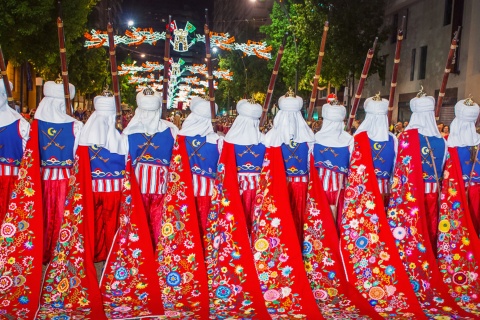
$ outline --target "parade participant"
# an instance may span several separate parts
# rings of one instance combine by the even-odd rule
[[[448,146],[452,148],[456,148],[460,162],[463,179],[467,193],[467,197],[472,221],[476,232],[480,235],[480,156],[479,152],[480,144],[480,134],[476,133],[475,125],[479,112],[479,105],[470,98],[464,100],[460,100],[455,106],[455,117],[451,124],[451,132],[448,141]]]
[[[43,198],[44,222],[44,264],[49,261],[57,240],[59,231],[63,216],[69,180],[74,161],[74,155],[83,123],[66,114],[66,108],[64,96],[63,80],[47,81],[44,86],[44,97],[40,103],[34,117],[38,124],[38,137],[40,149]],[[69,90],[72,100],[75,95],[75,87],[69,83]]]
[[[383,198],[385,207],[387,206],[389,197],[389,182],[393,172],[396,154],[398,147],[398,141],[395,135],[388,131],[388,120],[387,116],[388,110],[388,100],[382,99],[379,93],[373,97],[365,100],[364,107],[367,116],[358,128],[355,133],[367,132],[370,142],[374,167],[380,192]]]
[[[121,204],[121,194],[128,150],[128,142],[117,130],[115,126],[116,114],[116,110],[115,101],[112,93],[105,90],[102,95],[94,97],[94,104],[95,110],[91,115],[81,132],[79,143],[80,146],[88,146],[92,179],[93,198],[94,202],[95,228],[95,249],[94,262],[104,261],[108,254],[114,238],[118,225],[118,216]]]
[[[238,102],[236,107],[238,114],[226,136],[225,141],[234,145],[234,149],[237,169],[240,192],[248,230],[250,235],[253,218],[253,208],[264,157],[266,148],[262,143],[263,135],[260,131],[259,126],[259,120],[262,113],[262,106],[253,100],[247,100],[243,99]]]
[[[301,244],[302,241],[303,225],[302,220],[306,205],[306,198],[308,183],[308,168],[309,154],[315,140],[314,134],[304,119],[300,111],[303,106],[303,101],[301,97],[296,96],[294,92],[290,89],[285,95],[280,98],[278,103],[280,110],[275,117],[273,123],[273,128],[265,135],[265,146],[270,147],[281,146],[282,154],[284,161],[284,165],[287,176],[290,199],[290,204],[297,233]]]
[[[439,131],[435,121],[434,111],[435,109],[435,100],[432,96],[427,96],[422,87],[421,91],[410,102],[410,108],[412,112],[409,124],[404,131],[416,129],[418,133],[420,141],[420,148],[414,152],[420,152],[423,173],[425,200],[424,204],[428,225],[428,231],[431,243],[435,252],[436,247],[437,235],[440,185],[443,171],[443,167],[446,153],[446,142]]]
[[[8,204],[13,186],[17,178],[18,172],[26,143],[29,137],[30,124],[16,111],[9,107],[4,82],[0,82],[0,224],[6,213]],[[13,85],[9,82],[11,88],[13,89]]]
[[[190,167],[192,174],[194,195],[199,219],[201,235],[202,239],[205,229],[207,216],[210,209],[214,179],[216,174],[218,161],[223,141],[214,130],[211,121],[212,117],[209,101],[195,96],[191,101],[190,107],[191,111],[190,115],[186,118],[178,134],[184,137],[185,146],[188,154]],[[216,111],[218,107],[215,103]]]
[[[337,221],[337,216],[341,214],[345,184],[348,171],[350,154],[353,147],[353,137],[344,130],[344,121],[346,114],[346,108],[337,102],[336,95],[332,94],[327,97],[327,104],[323,105],[322,110],[323,124],[321,130],[315,134],[315,142],[313,154],[315,167],[316,167],[326,195],[335,221]]]
[[[165,120],[161,119],[161,97],[155,94],[151,88],[147,88],[137,94],[137,106],[134,116],[123,131],[123,135],[127,136],[129,147],[129,152],[135,173],[140,189],[151,232],[152,239],[154,244],[156,243],[160,232],[161,224],[161,214],[163,205],[163,201],[166,190],[168,178],[168,172],[174,141],[178,132],[178,128],[170,122]]]

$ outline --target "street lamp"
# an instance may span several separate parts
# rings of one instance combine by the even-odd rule
[[[134,21],[132,20],[128,20],[127,24],[129,25],[127,26],[133,26],[134,25]]]
[[[212,50],[213,53],[217,53],[218,50],[217,47],[213,47]]]

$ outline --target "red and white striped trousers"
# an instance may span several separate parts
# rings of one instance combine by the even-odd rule
[[[165,194],[167,190],[168,172],[168,166],[151,165],[151,164],[138,163],[135,169],[135,174],[142,194]]]

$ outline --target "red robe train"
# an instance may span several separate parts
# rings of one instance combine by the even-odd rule
[[[102,293],[104,309],[107,317],[113,319],[136,319],[146,317],[160,316],[164,313],[161,297],[160,290],[156,284],[158,280],[155,270],[157,266],[154,257],[148,222],[139,188],[129,159],[122,189],[122,200],[120,206],[119,222],[120,226],[114,238],[112,247],[106,261],[103,274],[101,280],[100,289]]]
[[[292,318],[323,319],[312,292],[305,270],[297,234],[292,215],[286,181],[286,176],[280,147],[271,147],[267,149],[260,180],[259,190],[256,197],[255,218],[253,225],[251,240],[253,247],[254,259],[264,298],[268,311],[273,318],[287,317]]]
[[[211,210],[208,216],[205,241],[206,255],[206,266],[209,271],[208,275],[210,296],[210,319],[217,317],[232,319],[266,319],[270,318],[265,305],[250,246],[246,221],[239,191],[234,145],[224,142],[213,193]]]
[[[478,278],[480,263],[480,241],[477,236],[469,211],[459,157],[456,148],[449,148],[445,166],[438,227],[439,233],[437,244],[437,256],[443,281],[448,288],[450,294],[461,307],[479,317],[480,313],[480,282]]]
[[[374,170],[369,140],[366,131],[354,136],[354,150],[352,154],[345,195],[340,233],[341,237],[340,249],[343,257],[348,281],[364,296],[380,315],[386,318],[392,318],[399,317],[421,319],[426,318],[412,288],[399,256],[385,215],[384,206]]]
[[[208,319],[209,313],[209,300],[207,280],[207,274],[204,261],[204,257],[198,219],[193,191],[192,175],[190,169],[184,136],[178,136],[173,149],[169,173],[170,178],[167,185],[167,193],[165,197],[164,211],[160,238],[157,242],[156,253],[159,265],[157,272],[165,310],[165,317],[189,317],[189,319]]]
[[[94,236],[93,201],[91,175],[88,147],[80,146],[77,150],[75,158],[74,171],[70,179],[62,225],[52,258],[45,271],[40,300],[40,306],[37,312],[36,319],[49,319],[56,315],[61,318],[71,317],[81,319],[106,319],[103,308],[101,295],[98,286],[96,270],[93,263],[94,245]]]
[[[422,167],[420,152],[420,142],[417,129],[413,129],[403,132],[399,137],[399,145],[397,158],[394,171],[393,182],[391,190],[391,199],[388,210],[388,220],[403,264],[416,295],[426,314],[431,318],[439,316],[458,317],[465,319],[470,315],[457,306],[448,293],[447,287],[443,285],[436,261],[428,235],[428,225],[423,204],[425,202],[423,190],[425,189],[422,176],[422,171],[417,169]]]
[[[336,232],[336,222],[332,215],[330,206],[314,165],[313,156],[310,161],[310,178],[306,210],[304,218],[304,230],[303,257],[308,278],[318,306],[326,318],[331,319],[382,319],[364,297],[352,286],[347,282],[338,245],[339,239]]]
[[[14,185],[6,214],[0,229],[0,313],[4,319],[32,319],[37,308],[41,288],[43,243],[43,214],[40,169],[40,157],[38,143],[38,131],[36,121],[30,128],[30,138],[27,143],[20,167],[18,177]]]

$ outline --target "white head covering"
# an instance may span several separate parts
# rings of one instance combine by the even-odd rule
[[[313,132],[304,119],[300,111],[303,105],[303,101],[301,97],[294,97],[290,94],[280,97],[278,104],[280,109],[274,119],[272,128],[265,136],[265,145],[270,146],[281,146],[283,143],[288,144],[292,138],[294,142],[301,143],[305,142],[312,143],[316,140]]]
[[[158,132],[162,132],[167,129],[171,128],[174,139],[179,129],[172,123],[161,119],[162,110],[161,107],[161,99],[159,95],[155,95],[153,89],[147,88],[136,95],[137,106],[134,117],[130,121],[126,128],[123,130],[123,134],[128,135],[136,133],[147,133],[152,135]]]
[[[453,147],[474,146],[480,144],[480,134],[476,133],[475,123],[478,117],[480,110],[479,105],[475,103],[470,99],[458,101],[455,106],[455,117],[450,126],[450,133],[447,141],[449,146]]]
[[[329,147],[343,147],[351,145],[353,141],[353,137],[348,133],[344,129],[344,121],[346,114],[346,110],[344,106],[340,105],[332,105],[329,103],[323,105],[322,110],[322,115],[323,121],[322,126],[320,131],[315,134],[315,142],[323,145]]]
[[[440,138],[442,137],[438,129],[435,119],[435,99],[431,96],[427,96],[421,93],[417,97],[412,99],[410,102],[410,107],[412,114],[408,125],[404,130],[418,129],[418,132],[423,135],[429,137],[434,136]]]
[[[259,119],[262,113],[262,106],[257,103],[253,103],[245,99],[243,99],[238,102],[236,107],[238,115],[225,137],[225,141],[226,141],[232,144],[243,145],[250,145],[259,144],[262,140],[262,134],[259,129]]]
[[[45,97],[41,101],[35,113],[34,118],[40,120],[53,123],[65,123],[75,121],[73,117],[67,115],[66,111],[63,84],[61,83],[56,83],[53,81],[47,81],[44,85],[44,93]],[[70,96],[72,100],[75,96],[75,87],[71,84],[69,84]]]
[[[388,100],[375,97],[366,99],[364,107],[366,114],[364,121],[360,125],[356,131],[355,134],[365,131],[367,132],[369,138],[374,141],[380,142],[389,140],[388,121],[387,112],[388,114]],[[375,99],[381,99],[380,101],[376,101]]]
[[[128,147],[125,138],[119,133],[115,127],[116,117],[116,109],[114,97],[100,96],[96,96],[94,99],[94,103],[95,111],[90,116],[80,134],[79,145],[88,146],[96,145],[105,148],[112,153],[126,155],[128,151]]]
[[[203,99],[199,97],[193,97],[190,104],[191,113],[185,120],[182,125],[182,128],[179,132],[180,135],[193,137],[194,136],[199,135],[203,137],[207,136],[207,141],[210,143],[215,143],[219,136],[214,132],[211,121],[212,117],[211,116],[210,102]],[[218,107],[215,103],[215,113],[218,109]]]
[[[11,108],[8,104],[8,99],[4,83],[3,81],[0,81],[0,127],[3,127],[8,125],[18,120],[23,118],[20,114]],[[13,86],[11,82],[9,82],[10,88],[13,89]]]

